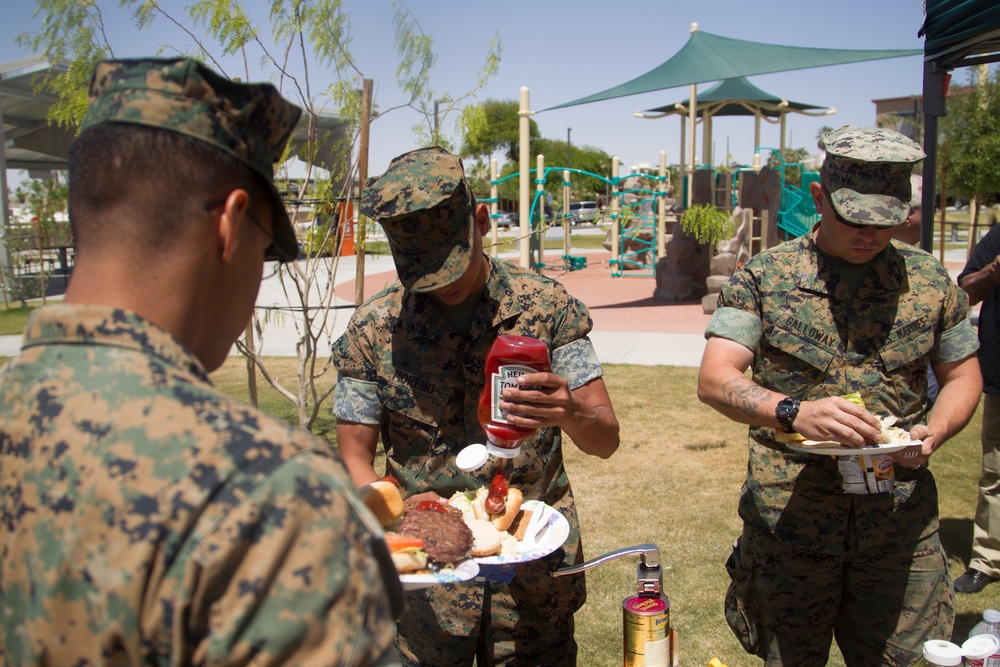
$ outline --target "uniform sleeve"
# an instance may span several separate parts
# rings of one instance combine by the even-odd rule
[[[372,362],[365,357],[356,341],[357,330],[353,317],[348,329],[332,346],[332,359],[338,374],[334,396],[332,412],[339,419],[353,423],[380,424],[383,416],[383,408],[377,397],[377,370]]]
[[[561,284],[553,283],[557,290],[557,297],[565,300],[565,306],[554,310],[562,316],[557,322],[552,344],[553,345],[551,362],[553,371],[567,380],[570,389],[575,389],[598,377],[603,376],[603,370],[588,335],[592,328],[592,320],[585,304],[569,294]]]
[[[566,379],[570,389],[576,389],[597,378],[603,376],[603,369],[594,349],[589,337],[584,337],[553,350],[551,363],[553,373],[557,374]]]
[[[705,338],[720,337],[739,343],[751,351],[757,351],[763,330],[762,319],[762,308],[757,281],[751,272],[745,267],[736,272],[730,280],[721,286],[718,306],[705,331]]]
[[[949,279],[942,303],[940,329],[941,333],[931,354],[931,362],[936,363],[947,363],[958,361],[976,353],[979,346],[979,339],[968,317],[968,298],[965,292]]]
[[[370,515],[347,485],[346,473],[333,458],[308,452],[284,463],[259,484],[248,498],[234,506],[200,544],[195,561],[201,567],[192,577],[191,616],[208,620],[200,643],[194,647],[194,664],[317,665],[341,664],[370,665],[383,656],[392,643],[394,623],[387,590],[397,582],[384,582],[371,542],[380,538]]]

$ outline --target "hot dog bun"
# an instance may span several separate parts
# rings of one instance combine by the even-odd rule
[[[520,490],[512,487],[508,488],[504,513],[496,515],[489,513],[485,508],[485,502],[489,491],[487,487],[480,487],[477,491],[476,498],[472,503],[475,518],[488,521],[494,525],[498,531],[506,531],[511,526],[521,509],[523,502],[523,497]]]
[[[403,500],[398,486],[394,483],[383,478],[359,488],[358,492],[364,503],[373,513],[379,521],[383,528],[391,528],[401,517],[404,509]]]
[[[482,557],[494,555],[500,550],[501,544],[499,532],[491,522],[479,519],[474,519],[465,523],[473,533],[473,543],[471,553],[473,557]]]

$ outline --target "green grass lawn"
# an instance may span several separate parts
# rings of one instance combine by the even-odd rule
[[[723,564],[742,525],[735,509],[746,468],[746,428],[727,419],[700,403],[695,396],[696,368],[607,365],[605,378],[622,427],[622,446],[609,461],[586,456],[568,442],[564,453],[579,509],[587,558],[591,558],[618,548],[654,542],[661,552],[665,591],[671,601],[671,622],[680,634],[681,664],[696,667],[716,656],[729,667],[750,667],[761,662],[745,654],[725,623],[722,610],[728,579]],[[939,484],[942,533],[953,578],[963,573],[969,556],[980,463],[980,417],[978,411],[970,425],[935,456],[931,464]],[[581,666],[621,664],[622,600],[635,593],[637,556],[605,563],[588,574],[588,602],[576,616]],[[957,623],[952,641],[960,644],[986,608],[1000,608],[999,583],[974,596],[957,596]],[[246,399],[245,363],[233,358],[212,378],[229,394]],[[294,409],[271,389],[261,389],[263,408],[286,419],[294,419]],[[334,424],[326,408],[314,430],[331,441],[335,439]],[[278,375],[288,382],[294,373],[293,359],[276,360]],[[843,661],[835,647],[828,664],[842,667]]]
[[[11,307],[5,308],[0,307],[0,335],[20,335],[23,331],[26,325],[32,307],[24,308],[11,304]]]

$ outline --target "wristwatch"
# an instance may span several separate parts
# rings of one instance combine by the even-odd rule
[[[775,410],[776,419],[786,432],[794,432],[792,424],[799,411],[800,403],[799,399],[790,397],[786,397],[779,402]]]

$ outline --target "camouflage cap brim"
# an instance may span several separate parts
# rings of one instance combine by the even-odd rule
[[[462,276],[471,264],[471,253],[477,229],[474,216],[474,198],[460,158],[439,147],[428,147],[403,154],[393,159],[384,174],[368,179],[361,198],[361,211],[380,223],[386,234],[400,280],[405,287],[420,292],[429,292],[446,286]]]
[[[262,178],[271,195],[275,223],[273,233],[279,255],[288,262],[298,256],[298,245],[292,224],[283,201],[274,184],[273,166],[282,156],[285,146],[301,115],[301,109],[284,99],[271,84],[250,84],[231,81],[192,59],[146,59],[103,60],[96,67],[90,88],[89,107],[81,125],[81,130],[101,122],[127,123],[152,127],[185,135],[203,142],[233,156],[248,166]]]
[[[831,204],[841,218],[856,224],[871,225],[877,227],[893,227],[905,221],[909,213],[909,206],[902,200],[894,196],[875,194],[863,194],[847,188],[842,188],[831,194],[830,198]]]
[[[389,243],[400,282],[408,289],[418,292],[431,292],[445,287],[463,276],[471,264],[474,236],[477,232],[474,215],[469,214],[468,232],[431,250],[423,252],[407,252],[405,244],[394,242],[389,236]]]

